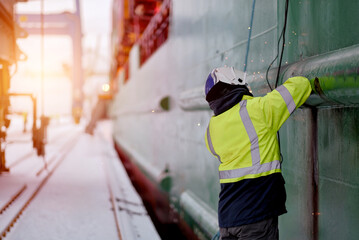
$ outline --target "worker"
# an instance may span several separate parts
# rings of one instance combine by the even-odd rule
[[[285,205],[286,195],[283,178],[281,172],[281,163],[279,146],[277,138],[277,131],[293,112],[304,103],[311,93],[311,85],[306,77],[291,77],[285,83],[263,97],[253,97],[249,87],[245,80],[244,73],[232,67],[221,67],[215,69],[209,74],[205,86],[206,100],[214,113],[210,120],[206,134],[206,145],[208,149],[219,161],[219,179],[221,188],[219,196],[218,211],[218,218],[220,230],[220,236],[222,240],[233,239],[248,239],[252,240],[259,239],[279,239],[278,222],[278,216],[287,212]]]

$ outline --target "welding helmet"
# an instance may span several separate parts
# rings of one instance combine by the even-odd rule
[[[218,68],[214,68],[208,76],[205,86],[205,91],[206,99],[212,89],[221,82],[227,84],[234,86],[242,85],[243,86],[248,87],[248,85],[245,80],[245,76],[244,72],[238,70],[233,67],[222,67]]]

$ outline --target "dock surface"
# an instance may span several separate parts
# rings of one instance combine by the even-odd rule
[[[31,134],[20,133],[19,129],[9,130],[8,137],[10,143],[7,148],[7,164],[10,169],[10,173],[1,173],[0,178],[0,239],[80,239],[160,239],[158,234],[139,196],[133,187],[113,147],[111,132],[111,126],[109,122],[102,122],[98,127],[94,135],[85,134],[82,126],[64,122],[51,124],[48,130],[48,140],[45,158],[38,157],[32,147]]]

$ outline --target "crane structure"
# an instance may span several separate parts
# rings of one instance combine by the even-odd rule
[[[76,0],[76,9],[74,13],[66,12],[54,14],[17,14],[16,18],[21,28],[23,28],[28,34],[37,35],[66,35],[71,37],[73,50],[73,56],[72,79],[73,83],[72,102],[72,114],[75,122],[79,123],[82,113],[83,94],[82,90],[83,82],[82,50],[82,31],[81,20],[80,1]]]

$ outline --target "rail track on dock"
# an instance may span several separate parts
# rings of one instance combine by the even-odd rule
[[[125,240],[148,239],[160,239],[141,199],[132,185],[130,180],[115,151],[109,136],[105,137],[100,133],[90,136],[86,135],[80,131],[69,131],[65,134],[57,129],[53,133],[46,148],[46,163],[39,157],[29,154],[25,150],[17,155],[11,162],[16,162],[10,172],[4,176],[0,175],[0,240],[11,239],[21,239],[25,237],[37,239],[47,239],[48,234],[54,234],[54,238],[64,239],[74,228],[87,226],[87,231],[81,231],[77,239],[86,239],[93,229],[93,221],[97,221],[99,225],[103,226],[101,232],[109,234],[107,239]],[[55,212],[52,203],[65,207],[69,207],[70,211]],[[56,225],[63,226],[62,237],[55,230]],[[75,209],[82,213],[75,216],[71,213]],[[51,218],[51,224],[43,227]]]
[[[27,208],[46,184],[50,178],[71,151],[81,134],[81,132],[76,132],[69,135],[63,143],[58,143],[62,145],[57,150],[52,152],[45,164],[38,169],[29,169],[29,174],[36,175],[36,176],[31,178],[31,181],[25,181],[16,188],[18,188],[13,195],[9,197],[7,202],[1,203],[0,210],[0,240],[5,239],[7,235],[18,222],[21,221],[21,216]],[[19,160],[22,161],[33,156],[33,154],[27,153]],[[64,137],[63,133],[55,135],[55,139],[59,139],[59,137]],[[33,168],[39,167],[39,164]],[[17,165],[20,161],[16,161]]]
[[[135,240],[138,239],[151,239],[156,240],[161,238],[152,224],[150,217],[140,197],[137,193],[128,177],[126,172],[113,148],[112,149],[113,143],[110,145],[106,144],[102,146],[104,152],[103,159],[103,165],[109,196],[110,203],[111,203],[114,220],[116,225],[117,234],[118,240],[131,239]],[[101,142],[106,143],[102,136],[99,137],[103,139]]]

